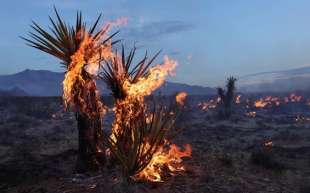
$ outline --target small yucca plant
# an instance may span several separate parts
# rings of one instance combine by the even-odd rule
[[[237,80],[237,79],[233,77],[229,77],[227,80],[226,86],[226,90],[222,88],[219,88],[217,89],[218,93],[219,96],[221,100],[220,99],[219,113],[219,117],[222,118],[226,119],[230,118],[232,111],[232,106],[234,101],[235,95],[235,91],[236,89],[235,84]]]
[[[145,168],[151,161],[154,155],[163,144],[164,146],[165,139],[170,138],[167,136],[174,136],[172,129],[174,127],[176,119],[179,113],[178,109],[174,104],[167,108],[162,104],[153,104],[150,110],[144,112],[134,119],[124,121],[119,123],[120,130],[113,135],[107,136],[105,142],[113,155],[121,165],[123,178],[124,182],[127,183],[133,180],[135,176]],[[141,104],[135,104],[134,108],[141,108]]]

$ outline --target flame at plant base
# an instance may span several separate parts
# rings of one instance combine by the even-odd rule
[[[176,145],[174,144],[170,144],[172,145],[166,145],[167,147],[164,145],[160,147],[156,153],[154,154],[152,159],[148,165],[141,172],[134,176],[133,177],[134,179],[151,181],[154,182],[162,182],[163,180],[161,176],[165,169],[169,170],[170,174],[175,174],[172,172],[175,172],[184,171],[185,169],[182,163],[182,158],[187,157],[191,157],[192,150],[190,145],[186,143],[184,151],[183,151]]]

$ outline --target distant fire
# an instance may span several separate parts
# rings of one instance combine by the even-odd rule
[[[235,100],[236,105],[237,104],[240,104],[241,102],[241,95],[238,95]]]
[[[254,118],[255,116],[256,118],[256,112],[254,111],[250,111],[252,112],[248,112],[247,111],[246,116]]]
[[[294,93],[291,93],[289,97],[291,103],[292,102],[300,102],[302,98],[302,96],[299,96]]]
[[[220,97],[215,98],[217,99],[211,99],[208,101],[199,103],[198,106],[199,107],[203,110],[204,110],[208,111],[207,110],[216,108],[221,100]]]
[[[255,101],[254,103],[254,107],[259,108],[264,108],[276,106],[280,106],[282,104],[292,103],[296,103],[301,102],[302,98],[302,96],[300,96],[294,93],[291,93],[290,95],[281,99],[280,97],[268,96],[265,97]]]
[[[264,146],[268,147],[272,147],[273,145],[273,141],[269,140],[269,141],[264,142]]]
[[[272,105],[279,106],[281,103],[281,99],[277,97],[267,96],[265,97],[260,99],[254,102],[254,106],[257,108],[264,108],[270,106],[274,106]]]
[[[295,119],[295,120],[297,123],[301,123],[310,122],[310,117],[297,116]]]
[[[184,104],[185,98],[186,98],[188,94],[185,92],[181,92],[177,94],[176,97],[176,101],[179,105],[183,106]]]
[[[310,107],[310,99],[307,99],[306,104],[307,105]]]

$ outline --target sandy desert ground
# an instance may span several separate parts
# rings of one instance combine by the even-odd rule
[[[63,112],[60,98],[55,97],[45,98],[22,98],[0,98],[0,192],[7,193],[66,193],[105,192],[171,192],[214,193],[310,193],[310,121],[305,118],[310,116],[310,108],[265,109],[257,111],[256,117],[247,117],[240,107],[230,120],[218,120],[215,110],[204,111],[197,105],[200,99],[191,99],[180,118],[178,124],[185,128],[183,132],[173,141],[181,146],[185,143],[191,144],[193,151],[192,158],[184,160],[186,171],[174,176],[165,176],[163,183],[138,183],[126,188],[120,186],[118,170],[108,162],[102,172],[86,174],[74,174],[74,169],[77,150],[77,133],[74,113]],[[106,129],[111,121],[111,115],[107,115],[105,122]],[[296,121],[297,116],[301,118]]]

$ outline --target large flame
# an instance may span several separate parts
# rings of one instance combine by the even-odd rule
[[[88,116],[92,116],[98,114],[98,109],[100,114],[102,117],[105,111],[102,104],[99,99],[99,92],[96,87],[96,83],[91,76],[97,75],[99,68],[99,64],[102,59],[108,59],[114,55],[111,48],[111,39],[104,44],[101,43],[104,39],[108,38],[107,33],[110,29],[112,27],[128,23],[126,18],[121,18],[113,22],[107,22],[107,23],[96,36],[93,36],[86,31],[87,30],[79,31],[77,35],[79,39],[82,38],[82,41],[74,55],[71,56],[71,62],[67,70],[63,84],[63,96],[64,104],[66,108],[71,107],[76,111],[78,111],[87,114]],[[92,93],[95,93],[95,96],[92,96]]]
[[[164,63],[160,65],[157,65],[153,67],[149,70],[149,74],[145,77],[141,77],[136,83],[132,84],[131,84],[129,80],[124,81],[124,86],[126,90],[128,95],[131,97],[142,97],[150,95],[153,91],[160,87],[164,82],[168,75],[173,75],[174,70],[177,65],[177,61],[171,59],[167,56],[165,56],[164,59]]]

